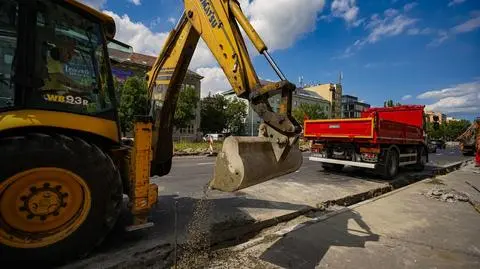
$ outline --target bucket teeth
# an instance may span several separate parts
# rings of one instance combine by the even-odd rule
[[[210,183],[210,188],[228,192],[238,191],[238,190],[264,182],[269,180],[295,171],[299,169],[302,163],[303,159],[297,143],[291,145],[286,155],[278,161],[275,152],[274,145],[270,139],[263,137],[234,137],[232,136],[225,139],[222,150],[218,155],[216,161],[214,176]]]

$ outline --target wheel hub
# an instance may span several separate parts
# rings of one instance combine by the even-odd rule
[[[49,182],[45,182],[41,188],[34,187],[30,187],[28,196],[21,196],[20,199],[25,203],[18,209],[22,212],[24,212],[27,219],[39,218],[41,220],[45,220],[50,217],[60,217],[60,211],[62,208],[66,208],[67,204],[64,198],[68,197],[68,193],[59,191],[62,189],[61,185],[57,185],[54,189]]]
[[[72,233],[85,221],[91,206],[90,193],[88,186],[82,178],[68,170],[56,168],[35,168],[15,175],[0,184],[0,242],[7,245],[20,248],[32,248],[45,246],[58,242]]]

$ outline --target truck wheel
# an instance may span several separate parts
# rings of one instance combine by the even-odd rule
[[[427,162],[428,157],[428,153],[426,151],[424,147],[420,147],[419,150],[417,158],[417,164],[414,165],[414,170],[419,172],[424,170],[425,166]]]
[[[342,170],[344,166],[345,165],[337,164],[324,163],[323,162],[322,167],[325,171],[332,172],[330,171],[338,172]]]
[[[103,240],[116,221],[122,205],[122,184],[118,170],[109,156],[98,147],[79,138],[56,134],[52,135],[36,133],[0,139],[0,261],[8,260],[28,262],[34,261],[50,264],[58,264],[85,255]]]
[[[389,180],[394,178],[397,176],[399,168],[399,156],[396,150],[395,149],[391,149],[389,150],[388,150],[384,166],[383,165],[382,177],[385,179]]]

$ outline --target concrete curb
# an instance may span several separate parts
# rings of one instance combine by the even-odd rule
[[[344,206],[349,206],[384,194],[403,187],[409,185],[427,178],[429,178],[447,174],[456,170],[462,167],[472,160],[465,160],[446,165],[437,169],[432,171],[428,171],[422,174],[407,176],[407,177],[394,180],[388,183],[388,185],[370,190],[369,191],[347,196],[339,199],[325,201],[317,205],[318,208],[324,208],[329,207],[333,205]]]

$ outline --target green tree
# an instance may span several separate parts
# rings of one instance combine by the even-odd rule
[[[234,99],[227,102],[227,106],[225,111],[226,115],[226,122],[227,128],[232,134],[239,135],[243,133],[245,125],[244,126],[245,119],[247,116],[247,104],[239,99]]]
[[[391,101],[391,99],[384,102],[384,107],[392,107],[399,106],[402,104],[398,102],[395,103],[392,99]]]
[[[430,122],[428,122],[427,125],[427,133],[430,139],[444,139],[445,137],[445,124],[439,125],[438,129],[436,129],[434,128],[434,124]]]
[[[147,99],[147,88],[146,81],[139,77],[129,77],[122,86],[119,85],[120,102],[118,110],[120,125],[123,135],[132,130],[133,126],[134,119],[136,115],[146,115],[148,111],[149,104]]]
[[[199,100],[199,98],[195,89],[195,88],[188,86],[184,89],[180,91],[175,111],[174,120],[174,126],[177,128],[184,128],[188,126],[193,119],[194,121],[196,114],[196,110]]]
[[[204,97],[201,101],[201,123],[200,128],[203,133],[221,133],[227,126],[227,119],[226,110],[228,103],[227,99],[222,95],[216,94],[218,95],[211,95]]]
[[[310,119],[326,119],[327,117],[324,108],[321,104],[311,104],[303,103],[298,106],[298,107],[294,109],[292,113],[295,119],[302,125],[303,125],[304,120],[305,116]]]
[[[471,124],[471,122],[467,120],[461,120],[457,121],[452,121],[447,124],[446,124],[444,132],[445,138],[452,141],[454,140],[466,131]]]

